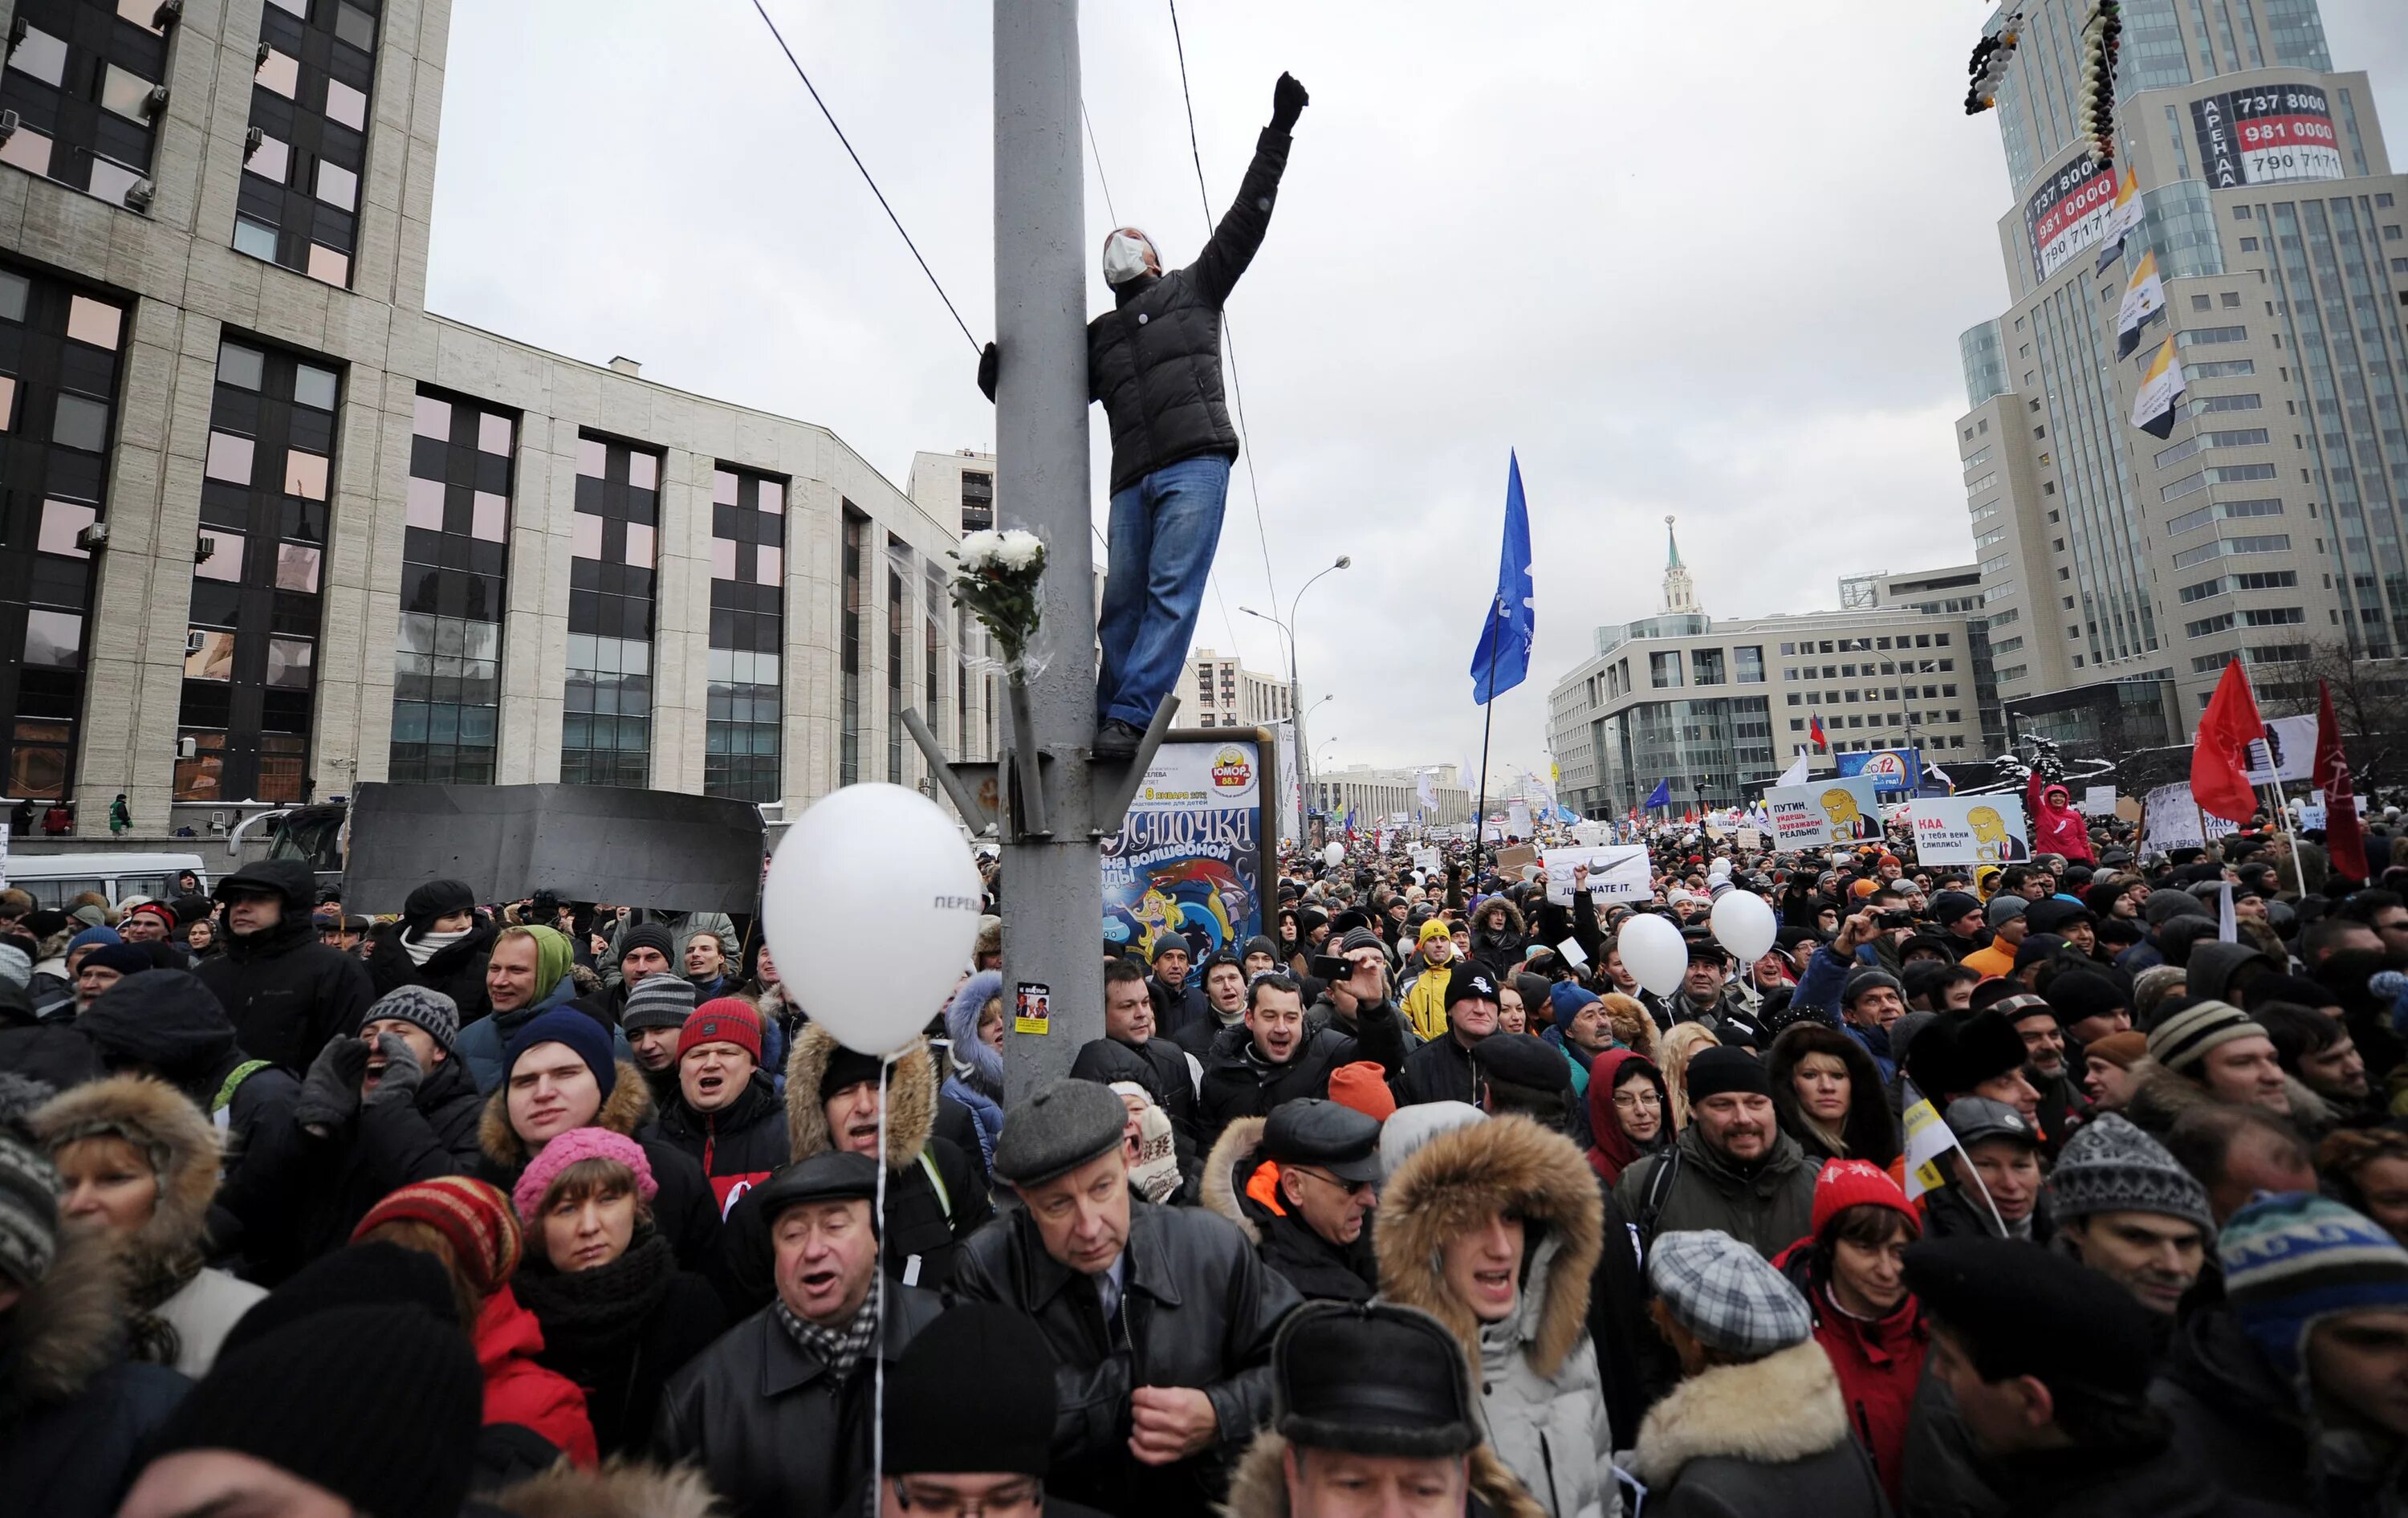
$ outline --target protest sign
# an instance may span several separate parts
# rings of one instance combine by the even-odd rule
[[[1641,845],[1618,845],[1589,848],[1561,847],[1549,849],[1545,854],[1548,900],[1568,908],[1572,902],[1574,866],[1587,865],[1586,885],[1594,900],[1646,900],[1653,895],[1647,850]]]
[[[2238,831],[2238,824],[2227,819],[2203,815],[2196,804],[2188,782],[2180,782],[2153,788],[2143,799],[2140,842],[2143,852],[2162,852],[2186,847],[2204,847],[2208,842]]]
[[[1914,806],[1914,820],[1916,856],[1921,865],[1997,865],[2029,860],[2032,852],[2024,834],[2025,820],[2022,797],[2000,794],[1920,798]]]
[[[1764,795],[1772,818],[1775,848],[1783,851],[1881,838],[1881,824],[1873,778],[1866,775],[1818,781],[1808,785],[1772,787]]]

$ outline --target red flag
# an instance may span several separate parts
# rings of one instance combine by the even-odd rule
[[[2248,777],[2248,743],[2263,739],[2265,731],[2241,660],[2229,661],[2198,726],[2192,758],[2191,785],[2195,805],[2205,813],[2245,824],[2258,808],[2258,797]]]
[[[1810,737],[1817,748],[1828,748],[1828,740],[1818,714],[1810,718]]]
[[[2315,783],[2324,790],[2326,809],[2326,845],[2333,870],[2339,875],[2363,881],[2370,877],[2360,822],[2357,813],[2349,762],[2341,738],[2328,685],[2319,680],[2320,703],[2314,775]]]

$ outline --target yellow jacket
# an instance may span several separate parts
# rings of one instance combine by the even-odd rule
[[[1426,1041],[1443,1037],[1449,1028],[1445,998],[1455,963],[1451,960],[1447,965],[1425,967],[1406,994],[1401,1003],[1401,1010],[1420,1037]]]

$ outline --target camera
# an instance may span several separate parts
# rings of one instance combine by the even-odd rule
[[[1875,926],[1884,929],[1890,929],[1913,927],[1914,921],[1912,911],[1907,909],[1892,909],[1880,912],[1875,916]]]
[[[547,889],[536,891],[529,899],[527,912],[528,917],[548,921],[558,916],[565,905],[555,891]]]

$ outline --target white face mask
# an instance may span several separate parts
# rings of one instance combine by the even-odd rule
[[[1144,238],[1116,230],[1107,240],[1102,256],[1102,270],[1108,285],[1117,286],[1149,273],[1148,261],[1151,246]]]

